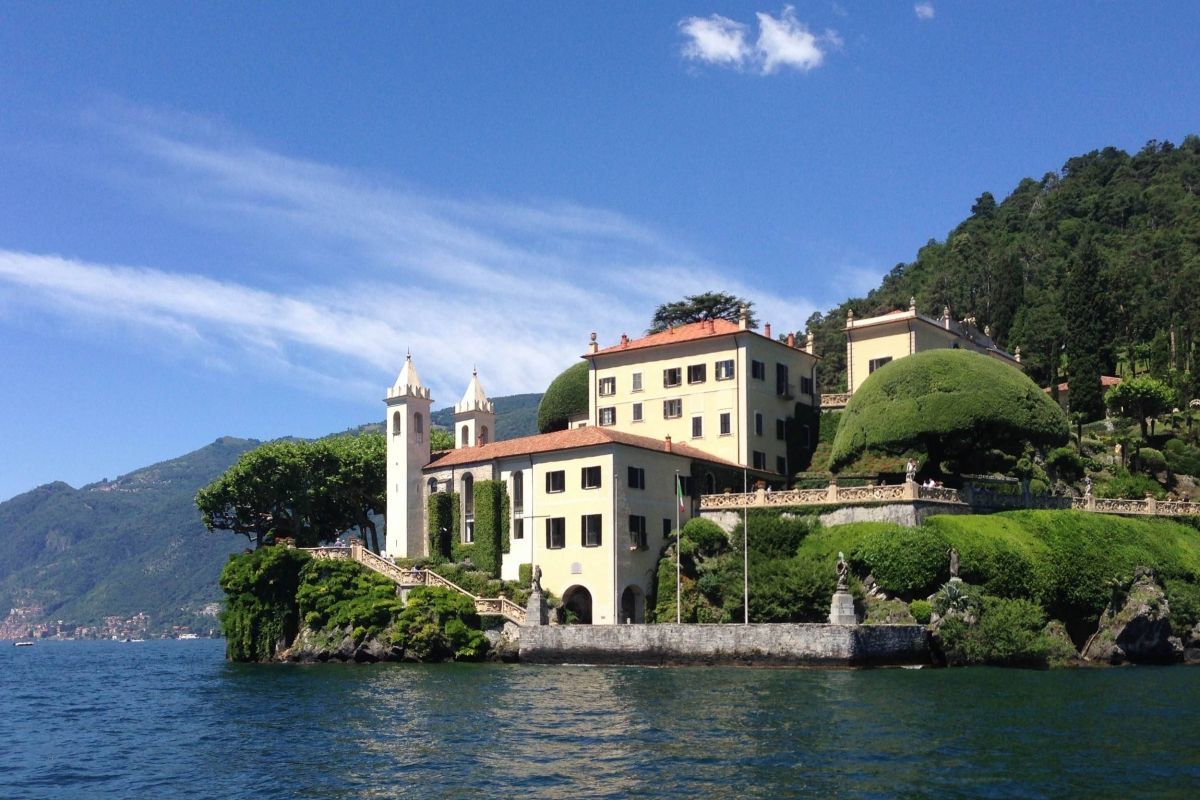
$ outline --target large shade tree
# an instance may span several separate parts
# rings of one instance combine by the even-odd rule
[[[672,326],[713,319],[738,320],[742,307],[747,309],[750,327],[757,327],[757,321],[752,312],[753,303],[725,292],[708,292],[700,294],[687,296],[680,301],[662,304],[656,310],[647,333],[663,331]]]
[[[1139,424],[1142,438],[1148,438],[1148,419],[1160,415],[1169,409],[1174,398],[1174,393],[1166,383],[1149,376],[1138,376],[1113,387],[1105,394],[1105,405],[1122,415],[1136,419]],[[1072,402],[1074,392],[1072,388]]]
[[[210,530],[224,530],[245,536],[258,547],[270,536],[289,536],[303,547],[331,541],[343,532],[357,528],[376,552],[380,551],[375,518],[385,513],[386,441],[382,434],[366,434],[355,437],[332,437],[315,441],[280,441],[268,443],[242,455],[227,471],[197,493],[196,500],[204,525]]]
[[[994,468],[1022,454],[1027,446],[1044,447],[1063,445],[1069,438],[1069,424],[1060,407],[1022,372],[997,360],[973,352],[949,349],[922,352],[887,364],[872,374],[852,397],[844,411],[832,449],[830,467],[839,471],[867,454],[920,456],[924,461],[923,472],[939,472],[947,461],[958,471]]]

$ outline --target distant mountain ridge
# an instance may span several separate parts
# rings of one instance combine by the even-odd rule
[[[42,607],[41,619],[94,625],[106,616],[128,617],[143,611],[159,626],[190,624],[201,629],[214,628],[216,621],[204,611],[222,599],[216,580],[229,555],[246,547],[244,537],[205,531],[193,501],[196,492],[226,470],[241,455],[262,443],[256,440],[225,437],[185,455],[137,469],[112,481],[95,482],[76,489],[61,481],[43,485],[0,503],[0,621],[11,608]],[[512,438],[536,433],[536,411],[541,394],[524,394],[494,398],[497,412],[496,438]],[[453,408],[445,408],[432,414],[434,424],[451,427]],[[369,423],[350,431],[382,430],[382,423]]]

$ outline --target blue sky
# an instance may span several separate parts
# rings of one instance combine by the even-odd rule
[[[863,292],[930,238],[942,238],[984,189],[1003,197],[1025,176],[1040,177],[1072,156],[1111,144],[1127,149],[1200,131],[1196,3],[843,3],[470,3],[472,4],[6,3],[0,15],[0,500],[56,478],[80,485],[199,447],[220,436],[320,435],[383,417],[381,399],[409,348],[439,407],[460,396],[474,364],[492,395],[539,390],[584,350],[591,330],[604,342],[642,331],[656,305],[694,291],[723,290],[746,295],[777,331],[800,329],[811,312]]]

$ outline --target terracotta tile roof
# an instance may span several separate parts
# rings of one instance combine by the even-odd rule
[[[737,323],[722,319],[716,319],[685,324],[658,333],[650,334],[638,339],[631,339],[610,347],[600,349],[596,354],[588,353],[582,357],[587,358],[592,356],[640,349],[735,334],[741,330]]]
[[[1101,386],[1106,389],[1122,384],[1122,379],[1118,377],[1106,376],[1101,375]],[[1058,392],[1069,392],[1069,382],[1063,382],[1058,385]],[[1051,393],[1051,387],[1046,387],[1042,389],[1046,393]]]
[[[619,444],[660,452],[669,452],[682,457],[695,459],[741,469],[740,465],[712,455],[682,442],[672,443],[670,452],[665,441],[593,426],[585,427],[501,441],[481,446],[464,448],[433,453],[430,462],[424,469],[436,469],[463,464],[476,463],[509,457],[552,452],[602,445]]]

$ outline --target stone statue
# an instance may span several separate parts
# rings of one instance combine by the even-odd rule
[[[906,464],[906,481],[910,483],[915,482],[917,467],[915,462],[910,457]]]
[[[959,553],[955,548],[951,547],[948,552],[950,563],[950,576],[952,580],[959,577],[960,561],[960,557]]]
[[[542,575],[542,570],[540,565],[535,565],[533,569],[532,576],[531,592],[542,593],[541,579]]]
[[[844,557],[844,553],[839,550],[837,565],[837,587],[836,591],[840,592],[844,592],[848,591],[848,565]]]
[[[1085,485],[1084,496],[1089,499],[1092,495],[1093,487],[1093,482],[1090,476],[1086,476],[1084,480],[1084,487]]]

